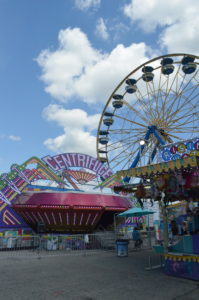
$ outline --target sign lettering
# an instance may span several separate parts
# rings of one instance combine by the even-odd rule
[[[193,156],[199,156],[199,138],[194,138],[194,139],[187,141],[182,141],[178,143],[172,144],[171,146],[167,145],[161,149],[161,160],[163,161],[167,161],[174,160],[186,157]]]
[[[113,174],[110,168],[106,168],[102,163],[95,158],[91,156],[83,154],[77,153],[64,153],[62,154],[56,155],[52,157],[48,155],[48,156],[42,158],[43,161],[51,168],[56,172],[61,170],[66,169],[73,167],[79,167],[89,169],[93,171],[100,176],[104,178],[106,178],[112,175]]]

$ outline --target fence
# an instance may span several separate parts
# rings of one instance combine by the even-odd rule
[[[142,244],[140,249],[145,250],[151,249],[153,246],[157,244],[156,234],[155,231],[146,231],[144,232],[140,232],[141,240],[142,240]],[[130,243],[129,244],[129,251],[134,250],[135,250],[135,243],[131,238],[131,234],[129,235],[125,235],[117,233],[116,236],[117,239],[129,239]]]
[[[13,256],[13,257],[21,255],[24,257],[29,256],[35,256],[39,257],[49,255],[66,255],[70,254],[75,255],[92,253],[102,251],[115,251],[116,245],[116,239],[119,237],[113,232],[99,232],[94,234],[63,235],[22,236],[10,237],[0,237],[0,259],[3,258]],[[154,233],[148,232],[142,235],[143,244],[142,245],[142,249],[148,249],[152,247],[155,243]],[[133,249],[135,243],[131,242],[129,244],[129,250]]]
[[[24,256],[38,256],[53,255],[80,254],[84,254],[89,253],[100,250],[115,250],[115,234],[111,232],[107,232],[105,233],[88,234],[76,235],[56,235],[28,236],[24,237],[20,236],[12,237],[0,237],[0,258],[23,255]]]

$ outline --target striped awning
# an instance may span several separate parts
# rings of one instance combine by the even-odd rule
[[[119,180],[122,177],[149,177],[153,175],[157,175],[162,173],[166,173],[170,171],[171,171],[189,168],[197,168],[199,164],[199,157],[195,156],[191,156],[189,157],[183,158],[166,162],[160,162],[162,163],[148,165],[141,167],[131,168],[127,170],[122,170],[117,172],[116,175]]]

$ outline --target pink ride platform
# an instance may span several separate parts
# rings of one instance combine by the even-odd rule
[[[29,226],[36,229],[38,223],[43,223],[45,226],[46,232],[91,232],[101,225],[105,228],[112,223],[113,225],[114,215],[124,211],[131,207],[131,203],[129,199],[121,196],[97,193],[73,192],[39,192],[37,193],[28,193],[18,196],[17,199],[13,205],[14,210],[24,219]]]

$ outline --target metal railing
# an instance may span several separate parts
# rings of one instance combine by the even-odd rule
[[[32,236],[0,237],[0,259],[6,257],[23,255],[21,256],[25,257],[34,256],[57,255],[63,255],[72,254],[78,255],[92,253],[102,251],[116,251],[116,240],[119,238],[126,238],[117,235],[113,232],[98,232],[94,234],[63,235],[40,235]],[[142,242],[141,249],[150,249],[155,243],[155,232],[146,232],[142,234]],[[129,237],[129,249],[130,251],[134,249],[134,243]]]
[[[68,235],[45,235],[27,236],[5,237],[0,237],[0,259],[6,257],[23,255],[24,256],[36,256],[55,255],[78,254],[84,254],[89,253],[100,250],[115,250],[115,234],[111,232],[107,232],[103,233],[88,234]]]
[[[146,250],[150,249],[156,244],[157,244],[156,234],[155,231],[146,231],[144,232],[140,231],[140,235],[142,242],[142,243],[139,248],[137,248],[135,247],[135,243],[132,239],[132,233],[127,235],[117,233],[116,235],[116,239],[128,239],[129,241],[129,247],[128,245],[129,251],[133,250],[137,249],[135,250],[141,249]]]

